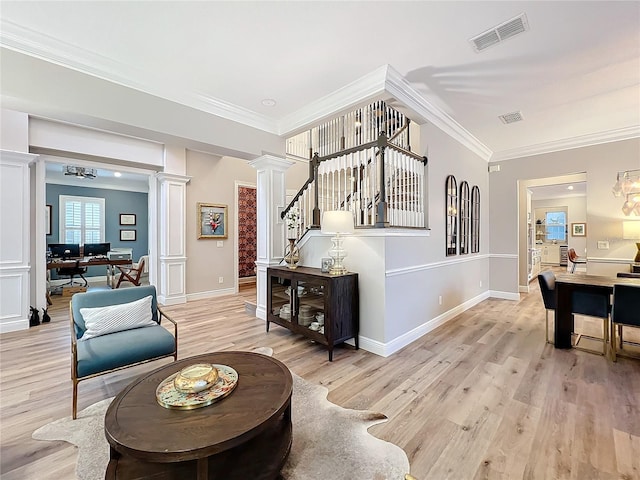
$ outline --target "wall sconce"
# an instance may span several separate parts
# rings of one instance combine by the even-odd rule
[[[625,197],[625,201],[622,207],[622,210],[625,216],[630,216],[632,213],[637,216],[640,216],[640,170],[631,170],[617,173],[617,180],[612,190],[615,197]]]
[[[635,221],[631,220],[629,221],[623,221],[623,239],[640,240],[640,220]],[[640,242],[636,243],[637,248],[637,252],[634,261],[636,263],[640,263]]]
[[[327,211],[323,213],[321,225],[321,232],[328,234],[336,234],[332,239],[332,248],[328,253],[333,260],[333,264],[329,271],[330,275],[342,275],[347,273],[347,269],[343,265],[343,260],[347,255],[342,245],[343,239],[341,235],[354,233],[354,220],[352,212],[348,211]]]

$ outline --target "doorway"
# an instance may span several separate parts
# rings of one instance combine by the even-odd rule
[[[236,294],[243,285],[255,285],[256,279],[255,262],[257,258],[257,190],[255,184],[236,182],[235,196],[236,214],[236,229],[235,252]]]

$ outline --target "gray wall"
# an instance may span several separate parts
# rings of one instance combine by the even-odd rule
[[[61,243],[59,237],[59,195],[66,195],[105,198],[105,242],[110,242],[112,248],[133,248],[133,260],[137,260],[140,256],[148,254],[148,197],[147,193],[114,190],[53,184],[46,184],[46,204],[52,206],[51,218],[52,222],[52,233],[46,237],[46,243]],[[136,226],[119,226],[119,213],[131,213],[136,214]],[[136,241],[120,241],[120,229],[127,229],[136,230]],[[86,276],[105,276],[105,267],[101,266],[90,267]]]
[[[186,251],[187,255],[186,274],[186,290],[188,295],[197,295],[208,296],[219,290],[233,289],[235,285],[235,251],[236,229],[235,222],[237,215],[235,202],[236,182],[252,185],[256,184],[256,170],[245,161],[234,157],[223,157],[188,150],[187,155],[187,175],[191,178],[186,188]],[[218,248],[218,241],[214,239],[198,239],[197,206],[198,202],[228,205],[227,239],[222,240],[222,246]],[[298,190],[308,178],[308,162],[297,162],[286,171],[286,185],[288,189]],[[219,277],[223,277],[223,282],[219,284]]]
[[[633,258],[635,250],[634,242],[622,240],[622,221],[627,218],[621,211],[622,201],[611,193],[618,171],[640,168],[640,139],[631,139],[515,159],[491,163],[500,166],[500,171],[489,174],[489,187],[491,266],[491,290],[518,292],[518,279],[516,274],[526,260],[518,262],[520,232],[526,233],[525,219],[519,213],[519,181],[582,173],[586,173],[587,189],[586,205],[587,237],[586,248],[589,256],[614,259]],[[610,250],[596,249],[598,239],[610,241]],[[600,273],[600,267],[594,263],[588,265],[588,273]],[[499,254],[506,254],[507,258],[499,258]],[[619,265],[611,268],[622,269]]]

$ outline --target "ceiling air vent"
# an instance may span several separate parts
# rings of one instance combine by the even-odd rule
[[[504,114],[499,116],[500,120],[505,124],[508,124],[518,122],[523,120],[523,118],[521,112],[517,111],[518,112],[507,113],[509,114]]]
[[[473,46],[475,51],[479,52],[489,47],[528,30],[528,22],[525,14],[524,13],[497,26],[469,40]]]

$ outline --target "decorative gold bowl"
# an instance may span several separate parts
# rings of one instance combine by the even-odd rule
[[[177,374],[174,380],[174,385],[177,390],[184,393],[197,393],[206,390],[216,383],[219,377],[218,371],[212,364],[195,364],[184,368]]]

